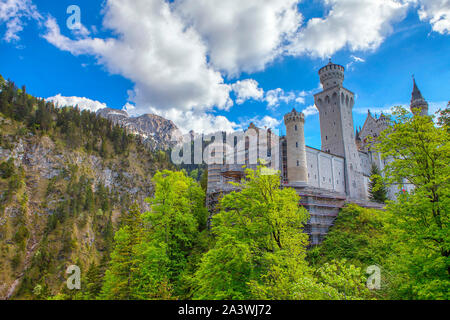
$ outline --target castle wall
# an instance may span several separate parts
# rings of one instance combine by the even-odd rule
[[[363,152],[359,152],[359,156],[361,163],[362,172],[365,177],[370,177],[371,171],[372,161],[371,156],[367,153]]]
[[[345,194],[345,163],[343,158],[329,154],[313,148],[306,147],[308,174],[308,185],[312,187]]]

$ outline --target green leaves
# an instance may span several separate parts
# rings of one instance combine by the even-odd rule
[[[381,203],[385,203],[388,198],[387,196],[387,192],[386,187],[383,181],[379,168],[373,163],[372,166],[370,179],[369,184],[369,198],[373,201]]]
[[[124,219],[124,226],[116,234],[115,239],[116,245],[111,257],[111,264],[105,276],[105,281],[101,297],[107,299],[171,299],[176,295],[185,295],[181,281],[189,262],[189,256],[206,221],[205,195],[198,183],[181,172],[163,171],[156,174],[153,179],[155,187],[155,195],[147,200],[150,205],[150,211],[142,214],[136,206]]]

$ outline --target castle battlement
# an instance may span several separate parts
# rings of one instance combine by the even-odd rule
[[[289,113],[284,116],[284,119],[285,123],[298,122],[305,122],[305,116],[302,112],[298,112],[294,109]]]

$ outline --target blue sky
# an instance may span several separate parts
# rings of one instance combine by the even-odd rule
[[[244,3],[237,0],[177,0],[168,2],[161,0],[56,1],[44,0],[0,0],[0,74],[19,85],[26,84],[29,93],[61,103],[75,103],[94,110],[104,106],[121,109],[127,104],[131,114],[155,113],[172,120],[184,130],[206,131],[238,129],[253,121],[260,125],[275,126],[283,132],[282,117],[294,107],[298,110],[307,110],[306,133],[308,146],[320,148],[320,131],[318,115],[314,111],[313,94],[319,91],[318,69],[328,62],[328,58],[347,67],[345,87],[357,94],[354,114],[355,126],[362,126],[369,108],[378,113],[395,105],[408,105],[411,97],[413,73],[424,96],[430,103],[432,111],[445,106],[450,97],[450,0],[333,0],[321,1],[275,0],[271,1],[249,0]],[[81,29],[71,31],[67,26],[67,7],[77,5],[81,11]]]

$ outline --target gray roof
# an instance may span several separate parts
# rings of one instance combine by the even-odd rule
[[[416,83],[414,77],[413,79],[413,83],[414,85],[412,95],[412,101],[419,100],[424,100],[424,99]]]

